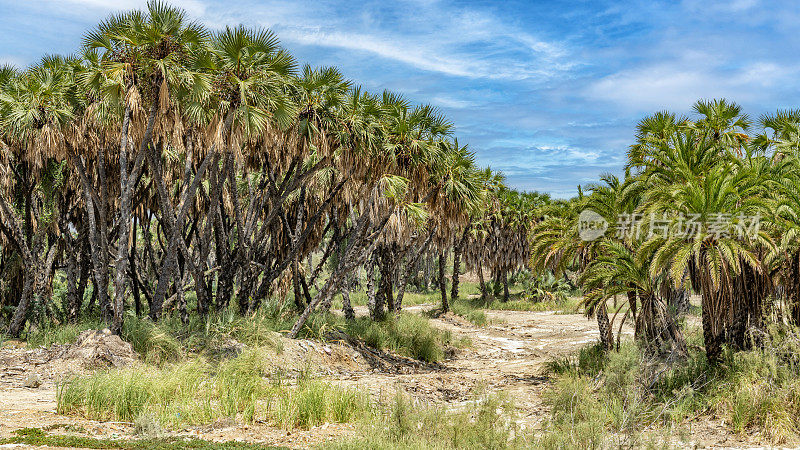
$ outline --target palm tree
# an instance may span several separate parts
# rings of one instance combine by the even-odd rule
[[[48,301],[49,279],[53,270],[58,244],[53,235],[59,219],[55,197],[64,181],[63,166],[58,163],[64,160],[66,130],[75,118],[72,84],[72,73],[69,60],[58,57],[46,57],[37,65],[20,74],[8,69],[3,69],[2,91],[0,95],[0,126],[4,131],[3,139],[10,148],[14,158],[14,175],[19,185],[11,185],[12,177],[8,176],[4,188],[21,195],[0,194],[0,213],[5,223],[1,230],[20,252],[24,265],[24,288],[9,327],[9,335],[18,336],[28,316],[31,302],[40,307]],[[21,198],[24,219],[20,218],[15,207],[5,199]],[[43,180],[48,182],[42,187]]]
[[[159,162],[155,152],[155,145],[151,142],[159,111],[164,119],[172,119],[173,125],[179,118],[167,113],[173,106],[170,99],[171,93],[191,83],[190,89],[196,89],[195,79],[188,73],[186,63],[204,42],[208,33],[197,22],[189,22],[184,11],[157,0],[147,2],[146,12],[136,11],[111,17],[86,36],[84,43],[87,59],[90,63],[79,77],[84,87],[103,103],[97,108],[98,122],[105,122],[114,127],[119,119],[119,181],[120,191],[118,249],[115,263],[116,273],[112,331],[117,334],[121,333],[125,295],[128,283],[129,237],[132,217],[131,201],[145,157],[148,161],[159,189],[161,208],[167,209],[166,189],[163,184]],[[133,134],[141,136],[132,167],[128,166],[130,128],[132,118],[134,123]],[[146,123],[142,124],[139,112],[143,109],[144,104],[150,103]],[[102,198],[104,205],[100,206],[100,217],[105,215],[106,198]],[[107,191],[105,183],[101,175],[101,191]],[[106,286],[101,276],[100,285]],[[171,213],[166,218],[171,222]]]

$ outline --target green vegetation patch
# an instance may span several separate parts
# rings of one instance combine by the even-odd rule
[[[477,448],[490,449],[526,448],[531,440],[520,430],[515,421],[514,408],[513,404],[507,397],[500,395],[493,395],[482,397],[458,411],[449,411],[442,407],[437,407],[420,404],[398,394],[391,405],[387,406],[376,419],[364,424],[360,437],[327,444],[322,448],[335,450],[358,449],[471,449]]]
[[[604,353],[597,345],[584,348],[576,357],[550,363],[550,371],[556,376],[553,387],[545,399],[552,410],[551,425],[554,431],[548,438],[550,447],[573,446],[588,448],[609,445],[642,445],[643,429],[652,437],[660,432],[667,433],[703,415],[711,415],[721,418],[731,431],[741,434],[759,433],[774,444],[798,443],[800,438],[800,341],[797,332],[774,331],[764,338],[763,348],[737,352],[726,350],[719,365],[710,365],[700,347],[691,346],[688,356],[678,361],[668,361],[648,355],[631,343],[622,346],[619,352]]]
[[[159,425],[169,427],[208,424],[224,416],[245,422],[262,421],[286,428],[306,428],[328,422],[349,422],[369,412],[369,401],[365,394],[308,378],[300,378],[297,383],[291,384],[279,375],[266,372],[264,350],[250,349],[233,359],[222,361],[216,368],[201,359],[156,368],[142,365],[99,372],[88,376],[73,378],[60,385],[57,394],[57,409],[60,414],[78,414],[92,419],[147,422],[139,419],[144,416],[155,418]]]
[[[15,431],[16,436],[0,440],[0,445],[14,444],[38,446],[79,448],[100,449],[149,449],[160,450],[199,449],[203,450],[234,449],[251,449],[280,448],[261,444],[252,444],[240,442],[231,442],[219,443],[196,439],[173,438],[130,440],[110,439],[101,439],[86,437],[49,434],[39,428],[23,428]]]
[[[450,332],[432,327],[427,318],[414,314],[402,312],[398,315],[389,313],[385,319],[380,321],[374,321],[366,317],[360,317],[353,320],[348,320],[332,314],[317,315],[309,319],[306,326],[306,334],[317,338],[324,339],[327,331],[338,329],[353,337],[363,340],[365,344],[376,349],[393,352],[422,361],[434,363],[440,361],[444,358],[445,350],[448,346],[457,346],[463,344],[453,338]]]

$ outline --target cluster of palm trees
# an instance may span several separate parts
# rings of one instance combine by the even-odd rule
[[[451,295],[458,296],[459,259],[469,240],[503,232],[482,218],[496,213],[496,193],[508,194],[496,172],[476,168],[473,155],[453,137],[453,125],[430,105],[413,105],[394,93],[370,94],[346,79],[334,68],[300,67],[270,31],[237,27],[211,32],[169,4],[151,0],[145,9],[110,16],[85,36],[82,48],[74,56],[48,56],[25,71],[6,66],[0,72],[0,315],[10,335],[18,336],[28,323],[49,320],[72,321],[88,311],[99,311],[114,333],[121,332],[126,311],[154,319],[173,311],[188,322],[189,316],[232,307],[243,314],[255,311],[265,299],[293,297],[299,316],[289,335],[296,336],[311,313],[330,308],[333,297],[341,292],[347,317],[353,317],[348,295],[360,270],[366,269],[370,311],[375,319],[401,308],[404,291],[422,255],[439,254],[443,307],[447,307],[444,261],[451,247],[457,250]],[[490,265],[498,274],[519,263],[519,258]],[[55,278],[66,292],[53,296]],[[527,241],[516,236],[514,245],[522,251]]]
[[[694,119],[662,111],[639,122],[635,144],[630,147],[624,179],[608,175],[537,224],[533,233],[533,254],[544,255],[536,264],[556,270],[574,270],[584,291],[588,314],[596,313],[604,346],[613,346],[613,332],[606,305],[613,298],[623,322],[629,318],[634,321],[636,338],[654,350],[685,349],[679,318],[689,307],[690,293],[701,295],[703,336],[708,360],[717,361],[725,344],[735,350],[757,345],[767,323],[787,323],[800,326],[800,246],[796,235],[800,225],[800,200],[798,196],[800,111],[782,111],[761,117],[756,126],[736,103],[724,100],[698,101],[694,106]],[[610,226],[600,239],[582,240],[578,233],[578,213],[588,209],[600,215]]]

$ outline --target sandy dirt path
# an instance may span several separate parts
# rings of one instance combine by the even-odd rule
[[[467,404],[482,392],[505,392],[509,394],[519,412],[518,419],[524,426],[538,428],[548,415],[542,404],[542,393],[546,386],[545,365],[548,361],[574,354],[581,347],[600,338],[596,323],[579,314],[559,314],[552,312],[485,311],[491,325],[476,327],[461,317],[450,314],[430,320],[433,326],[451,332],[454,338],[467,337],[472,345],[460,351],[453,357],[442,362],[441,367],[434,370],[419,370],[414,373],[389,374],[377,372],[351,376],[350,383],[369,389],[373,395],[385,397],[394,395],[398,388],[422,400],[457,407]],[[405,309],[411,312],[420,312],[430,309],[434,305],[419,305]],[[367,313],[365,307],[355,308],[358,315]],[[623,335],[632,335],[632,330],[627,327],[623,329]]]
[[[511,395],[520,411],[519,418],[526,426],[535,426],[547,417],[542,408],[541,392],[544,388],[543,365],[553,358],[567,355],[598,337],[595,323],[580,315],[563,315],[545,312],[486,311],[492,325],[478,328],[457,316],[449,315],[430,320],[433,326],[450,331],[456,339],[466,337],[472,342],[472,346],[459,351],[436,368],[401,367],[398,373],[387,373],[374,369],[331,376],[339,383],[356,386],[382,398],[391,398],[399,389],[422,401],[439,404],[444,403],[455,408],[467,405],[482,391],[505,391]],[[31,356],[16,366],[0,368],[0,437],[9,436],[16,429],[27,427],[53,428],[54,432],[81,430],[81,434],[102,438],[129,437],[133,431],[131,424],[100,422],[56,414],[56,384],[60,377],[57,370]],[[239,426],[228,422],[206,427],[193,427],[180,433],[214,440],[239,439],[302,447],[352,432],[348,427],[336,426],[288,433],[265,425]],[[43,384],[37,388],[24,388],[25,377],[32,372],[40,373]],[[421,313],[435,305],[420,305],[408,308],[410,312]],[[357,308],[357,314],[366,314],[366,308]]]
[[[551,312],[485,311],[491,325],[483,327],[475,326],[462,318],[450,314],[430,320],[433,326],[451,332],[455,339],[467,337],[472,343],[469,347],[459,350],[435,367],[397,366],[390,372],[374,369],[331,373],[327,378],[334,382],[367,390],[376,398],[389,400],[400,390],[422,402],[455,408],[470,408],[477,395],[483,392],[505,392],[512,398],[517,409],[517,421],[526,429],[541,430],[549,414],[543,403],[543,393],[549,384],[544,371],[547,361],[575,354],[579,348],[599,338],[596,322],[578,314],[559,314]],[[133,436],[132,424],[100,422],[56,414],[56,375],[47,375],[47,365],[37,365],[34,357],[26,364],[20,364],[16,367],[0,367],[0,437],[10,436],[15,429],[27,427],[52,428],[55,433],[74,433],[101,438],[125,438]],[[328,440],[354,435],[357,431],[353,425],[325,425],[307,430],[293,430],[289,432],[264,424],[238,425],[229,421],[222,421],[214,424],[174,431],[173,435],[189,436],[216,441],[242,440],[296,448],[307,448]],[[691,432],[694,443],[702,445],[747,447],[751,443],[738,441],[727,432],[723,424],[706,421]],[[24,373],[36,371],[42,374],[43,384],[37,388],[24,388]],[[405,310],[421,314],[435,305],[417,305]],[[356,307],[357,315],[366,314],[366,307]],[[631,336],[632,330],[625,326],[622,335]]]

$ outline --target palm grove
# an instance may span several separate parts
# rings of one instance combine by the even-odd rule
[[[163,314],[177,314],[183,320],[231,308],[242,314],[254,313],[264,301],[285,300],[291,292],[298,319],[289,334],[296,337],[311,313],[330,310],[334,296],[341,294],[346,317],[354,317],[348,294],[365,271],[369,311],[374,320],[401,309],[404,292],[423,266],[438,264],[437,285],[446,311],[449,297],[457,299],[461,262],[481,275],[482,292],[487,295],[484,271],[508,294],[508,272],[522,268],[528,261],[528,232],[535,217],[529,203],[545,197],[508,190],[499,174],[475,167],[473,155],[452,136],[453,125],[431,106],[413,105],[393,92],[369,93],[347,80],[334,68],[299,67],[270,31],[237,27],[213,33],[166,3],[150,2],[145,10],[113,15],[85,35],[82,47],[72,56],[47,56],[25,71],[5,66],[0,72],[0,321],[6,321],[8,335],[19,336],[30,324],[65,323],[98,312],[116,334],[121,332],[127,313],[158,320]],[[455,265],[448,293],[445,263],[452,250]],[[65,289],[57,297],[53,292],[56,279]]]
[[[798,146],[800,135],[800,111],[782,111],[761,117],[756,125],[736,104],[723,100],[700,101],[694,105],[694,118],[683,117],[664,111],[639,121],[635,144],[630,146],[624,179],[607,174],[568,204],[535,226],[533,253],[541,256],[535,264],[555,270],[574,270],[585,294],[584,304],[589,314],[596,313],[604,346],[613,348],[614,320],[609,320],[610,301],[614,298],[616,323],[633,321],[637,341],[656,352],[686,350],[680,319],[688,310],[690,293],[701,295],[703,341],[709,361],[718,361],[725,346],[733,350],[757,347],[773,325],[800,325],[800,251],[796,234],[800,225],[800,197],[798,193]],[[578,237],[577,213],[590,208],[612,225],[601,239],[586,241]]]

